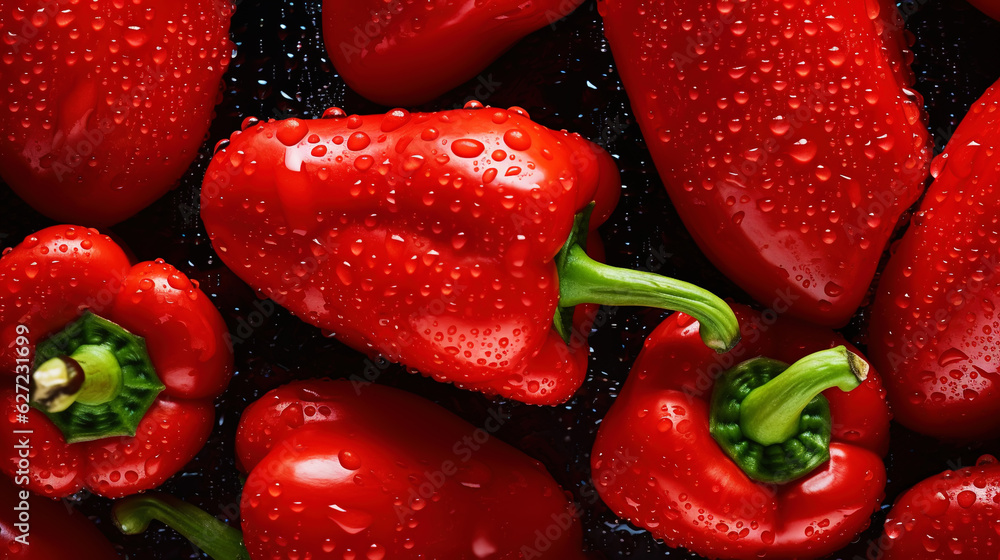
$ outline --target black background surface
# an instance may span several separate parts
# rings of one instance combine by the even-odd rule
[[[232,331],[245,340],[236,346],[237,372],[228,391],[218,401],[218,428],[196,459],[161,488],[236,524],[240,477],[234,465],[234,434],[242,409],[265,392],[296,378],[345,377],[361,373],[365,358],[278,307],[258,325],[259,300],[251,289],[221,265],[197,216],[198,189],[214,144],[236,130],[245,116],[318,118],[328,106],[342,106],[348,113],[367,114],[386,110],[349,91],[334,71],[323,48],[319,1],[245,0],[239,3],[231,28],[239,52],[225,77],[225,91],[210,133],[198,157],[176,189],[131,219],[105,231],[126,244],[140,261],[162,257],[197,280],[220,309]],[[475,79],[427,105],[410,109],[433,110],[456,108],[474,96],[490,106],[523,106],[535,121],[552,128],[568,128],[602,144],[619,161],[624,188],[620,205],[602,230],[611,264],[655,271],[702,285],[720,295],[749,303],[749,298],[717,272],[693,244],[671,206],[636,125],[605,40],[594,0],[590,0],[565,20],[528,36]],[[589,480],[589,455],[598,423],[613,402],[646,335],[668,314],[662,311],[624,308],[609,313],[590,339],[593,348],[588,379],[576,396],[563,406],[543,408],[490,399],[390,367],[376,381],[422,394],[479,427],[497,406],[511,416],[496,436],[542,461],[561,485],[573,494],[584,510],[585,545],[595,558],[694,558],[684,551],[673,550],[617,518],[597,499]],[[915,42],[916,88],[925,96],[938,152],[972,102],[1000,76],[1000,26],[960,0],[914,0],[900,4]],[[893,425],[886,504],[873,518],[872,527],[834,558],[874,558],[884,516],[895,497],[919,480],[948,468],[971,465],[980,454],[1000,452],[997,441],[959,447],[938,443]],[[145,535],[124,537],[109,523],[110,501],[81,493],[73,499],[131,559],[202,558],[200,554],[175,533],[157,524]],[[0,245],[12,245],[51,222],[28,207],[0,183]],[[865,309],[842,332],[863,349]]]

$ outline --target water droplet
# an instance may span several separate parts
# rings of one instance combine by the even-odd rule
[[[515,128],[507,131],[503,137],[505,144],[514,150],[521,151],[527,150],[531,145],[531,137],[521,129]]]
[[[364,131],[358,131],[351,134],[347,141],[347,148],[353,151],[358,151],[367,147],[370,143],[371,139]]]
[[[362,155],[355,159],[354,164],[355,168],[361,171],[366,171],[372,167],[375,161],[373,157],[369,155]]]
[[[148,40],[148,36],[137,27],[133,26],[126,30],[123,36],[127,44],[134,48],[138,48],[144,45]]]
[[[329,506],[328,517],[332,520],[345,532],[350,535],[357,534],[367,529],[371,524],[373,520],[372,515],[361,510],[346,510],[335,504]],[[415,509],[411,503],[411,509]]]
[[[770,128],[773,133],[778,136],[781,136],[787,133],[790,129],[790,125],[787,121],[783,116],[779,116],[774,119],[770,125]]]
[[[287,119],[279,125],[276,135],[279,141],[286,146],[293,146],[299,143],[307,134],[309,130],[308,125],[304,122],[297,119]]]
[[[350,451],[345,450],[341,450],[338,455],[341,466],[349,470],[357,470],[361,467],[362,463],[359,457]]]
[[[412,115],[405,109],[398,108],[390,111],[384,116],[380,127],[380,130],[384,132],[389,132],[397,129],[408,123]]]
[[[467,138],[464,138],[453,141],[451,148],[453,153],[457,156],[465,158],[473,158],[478,156],[484,151],[485,147],[482,143],[476,140]]]
[[[958,494],[956,500],[959,505],[964,508],[968,508],[973,506],[975,504],[977,496],[976,496],[975,492],[968,490],[964,490]]]
[[[824,290],[826,295],[832,297],[837,297],[843,293],[843,288],[839,285],[831,281],[826,284]]]
[[[969,358],[964,352],[956,348],[950,348],[942,351],[938,358],[938,364],[943,367],[949,366],[958,362],[967,361]]]
[[[338,107],[331,107],[326,109],[320,118],[327,119],[335,119],[344,118],[347,116],[345,111]]]
[[[797,161],[804,163],[809,163],[815,156],[817,152],[817,148],[816,144],[811,142],[804,138],[802,138],[795,143],[789,148],[788,153]]]
[[[352,284],[353,280],[353,276],[350,269],[350,264],[346,262],[342,262],[336,266],[336,272],[337,276],[343,285],[348,286]]]

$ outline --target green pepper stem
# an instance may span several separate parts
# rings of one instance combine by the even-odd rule
[[[559,271],[560,293],[559,306],[568,307],[586,303],[606,305],[654,307],[684,312],[700,321],[700,336],[707,346],[720,353],[728,352],[739,340],[740,334],[738,322],[731,308],[721,299],[704,289],[689,283],[652,273],[614,267],[592,260],[580,245],[572,245]]]
[[[745,436],[763,445],[779,444],[789,440],[797,433],[803,410],[816,396],[828,389],[835,387],[847,392],[859,386],[867,377],[869,366],[860,356],[849,351],[843,345],[834,348],[813,353],[797,361],[768,382],[751,391],[740,405],[740,428]]]
[[[132,535],[144,532],[152,520],[158,520],[175,530],[215,560],[250,560],[243,542],[243,537],[240,531],[228,525],[201,509],[171,496],[162,494],[150,494],[148,495],[134,495],[118,501],[112,511],[112,517],[115,524],[122,533]]]
[[[61,356],[47,360],[32,373],[33,390],[32,401],[48,412],[62,412],[76,402],[89,405],[97,405],[111,401],[120,394],[124,383],[122,369],[112,350],[104,346],[94,345],[81,345],[69,356]]]

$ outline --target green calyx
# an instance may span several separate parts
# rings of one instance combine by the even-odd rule
[[[164,494],[134,495],[117,501],[112,511],[112,517],[115,524],[122,533],[132,535],[144,532],[152,520],[157,520],[174,529],[188,540],[215,560],[249,560],[249,556],[243,544],[243,537],[240,531],[229,526],[200,508]]]
[[[553,322],[554,327],[567,342],[571,340],[574,306],[582,304],[652,307],[680,311],[700,321],[700,337],[707,346],[720,353],[728,352],[740,339],[739,324],[731,308],[722,300],[710,292],[692,284],[653,273],[613,267],[593,260],[586,253],[585,244],[594,203],[591,203],[585,210],[576,215],[574,226],[567,240],[555,259],[559,277],[560,298]]]
[[[140,422],[164,387],[157,376],[149,357],[144,340],[114,323],[86,311],[82,317],[37,346],[31,391],[32,406],[43,412],[59,429],[68,443],[82,442],[117,436],[134,436]]]
[[[832,425],[828,401],[820,393],[835,386],[845,392],[855,389],[867,376],[868,366],[863,359],[841,346],[809,355],[790,366],[778,361],[765,358],[747,360],[724,373],[715,385],[710,408],[710,432],[719,445],[753,480],[769,483],[785,483],[804,476],[828,460]]]

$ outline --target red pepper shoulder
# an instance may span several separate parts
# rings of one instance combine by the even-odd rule
[[[189,278],[170,264],[159,260],[139,263],[129,270],[106,318],[144,338],[157,375],[166,387],[163,395],[191,399],[208,399],[216,397],[224,391],[233,373],[233,351],[225,322],[207,295]]]

